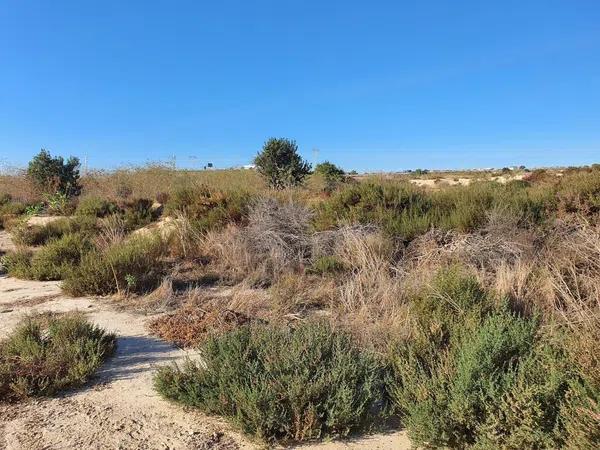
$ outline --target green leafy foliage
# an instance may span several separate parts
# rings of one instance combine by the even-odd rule
[[[115,336],[87,322],[82,315],[75,314],[63,315],[43,314],[29,317],[20,323],[7,339],[0,341],[0,401],[15,401],[37,396],[48,396],[68,387],[78,386],[87,382],[106,358],[111,355],[116,345]]]
[[[245,326],[222,335],[210,338],[200,349],[203,356],[203,364],[189,362],[181,369],[174,367],[164,367],[156,374],[155,387],[166,398],[199,408],[208,413],[222,415],[229,418],[246,432],[267,440],[306,440],[329,436],[343,436],[365,425],[372,417],[382,393],[381,367],[373,355],[356,347],[349,335],[333,329],[324,323],[308,323],[292,329],[269,326]]]
[[[27,171],[28,176],[41,192],[49,194],[61,193],[69,197],[78,195],[82,189],[79,183],[79,168],[80,164],[79,159],[75,157],[71,157],[66,161],[61,157],[52,157],[48,150],[42,149],[29,163]]]
[[[69,215],[74,212],[75,208],[73,201],[66,194],[61,192],[57,192],[57,193],[45,196],[45,202],[47,206],[47,210],[48,214],[57,216],[58,215]]]
[[[258,171],[267,181],[271,188],[278,189],[300,185],[309,173],[311,168],[309,163],[303,160],[298,153],[298,147],[295,141],[283,138],[270,138],[264,145],[262,150],[255,158],[254,162]]]
[[[344,170],[329,161],[325,161],[316,165],[314,171],[315,174],[319,174],[323,176],[326,180],[335,181],[343,181],[345,176]]]

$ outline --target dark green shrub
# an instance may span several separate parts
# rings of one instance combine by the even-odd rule
[[[126,230],[134,230],[145,226],[149,224],[157,218],[157,213],[152,209],[153,201],[149,199],[138,198],[124,203],[122,209],[122,216]]]
[[[319,174],[323,176],[326,180],[331,181],[343,181],[345,176],[345,171],[334,164],[328,161],[315,165],[314,174]]]
[[[69,197],[78,195],[82,189],[79,183],[79,168],[80,164],[78,158],[72,156],[65,162],[62,157],[52,157],[48,151],[42,149],[29,163],[27,171],[27,175],[41,192],[49,194],[60,193]]]
[[[52,235],[45,226],[35,225],[30,226],[25,223],[27,222],[23,222],[11,229],[11,236],[14,243],[18,245],[29,246],[35,246],[42,245],[49,239],[56,236]]]
[[[93,246],[86,236],[79,233],[72,233],[50,241],[32,256],[29,278],[37,280],[59,280],[63,279],[79,265],[83,256],[92,249]]]
[[[98,197],[86,197],[81,199],[80,199],[75,213],[80,216],[90,216],[98,218],[102,218],[117,212],[118,208],[116,204],[107,200],[102,199]]]
[[[35,396],[49,396],[62,389],[85,384],[117,346],[115,336],[87,322],[82,315],[75,314],[63,315],[44,314],[27,318],[13,331],[7,339],[0,341],[0,401],[13,401]]]
[[[316,228],[320,230],[334,228],[340,219],[349,222],[380,225],[390,233],[404,235],[408,237],[427,230],[430,224],[425,215],[431,207],[430,202],[422,191],[407,183],[378,183],[366,182],[348,186],[344,189],[336,193],[328,200],[319,205],[315,221]]]
[[[302,159],[298,152],[298,147],[295,141],[282,138],[270,138],[264,145],[262,151],[255,157],[254,162],[258,171],[267,181],[271,188],[278,189],[300,185],[310,172],[310,164]]]
[[[164,269],[162,260],[164,251],[164,244],[158,236],[134,236],[124,242],[113,245],[103,252],[95,250],[86,253],[82,256],[81,263],[71,271],[67,273],[62,286],[63,291],[75,296],[86,295],[107,295],[115,293],[125,294],[130,292],[143,293],[155,287],[159,284]]]
[[[330,436],[343,436],[363,426],[372,418],[382,394],[380,367],[374,356],[361,350],[354,345],[349,335],[335,330],[323,323],[308,323],[294,330],[269,326],[246,326],[219,336],[211,338],[200,347],[204,364],[189,362],[181,369],[174,367],[164,367],[158,371],[155,380],[156,389],[166,398],[199,408],[208,413],[222,415],[230,419],[245,432],[266,440],[307,440]]]

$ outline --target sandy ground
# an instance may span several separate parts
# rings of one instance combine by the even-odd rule
[[[118,335],[117,353],[109,359],[89,385],[57,397],[12,405],[0,404],[0,449],[44,450],[49,449],[248,449],[261,447],[243,437],[223,421],[164,401],[152,389],[152,376],[157,365],[183,361],[187,357],[198,357],[194,352],[186,352],[150,335],[145,327],[149,317],[118,310],[110,299],[70,298],[62,296],[58,282],[31,282],[0,276],[0,338],[5,337],[24,315],[40,311],[82,311],[95,323]],[[403,431],[386,435],[381,434],[350,441],[307,445],[298,448],[331,450],[352,449],[374,449],[385,450],[410,448],[410,442]],[[0,250],[7,250],[6,235],[0,231]]]
[[[440,178],[436,179],[409,179],[411,183],[421,187],[434,188],[444,186],[462,185],[467,186],[474,181],[472,178]],[[504,175],[492,177],[490,179],[491,181],[495,181],[501,184],[505,184],[511,181],[524,179],[522,174],[518,174],[516,175]]]

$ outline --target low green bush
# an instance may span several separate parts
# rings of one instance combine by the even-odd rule
[[[58,192],[51,195],[46,195],[44,198],[46,206],[46,211],[49,215],[54,216],[64,216],[73,214],[75,210],[75,202],[67,194]]]
[[[366,425],[376,413],[382,396],[381,366],[373,355],[358,348],[347,333],[334,330],[326,323],[308,323],[293,329],[270,326],[245,326],[224,334],[210,338],[200,347],[203,363],[188,362],[183,368],[162,367],[155,377],[155,388],[166,398],[199,408],[208,413],[221,415],[230,419],[245,432],[271,442],[277,440],[308,440],[331,436],[343,436]]]
[[[94,250],[86,253],[82,256],[80,264],[67,274],[62,285],[64,291],[74,296],[85,295],[107,295],[115,293],[125,294],[130,292],[143,293],[155,287],[160,281],[164,269],[162,259],[165,251],[163,243],[159,236],[134,236],[124,242],[112,246],[104,251]]]
[[[10,275],[17,278],[45,281],[50,280],[60,280],[66,277],[80,262],[83,255],[91,250],[93,246],[87,237],[80,233],[71,233],[50,241],[38,251],[34,253],[24,249],[19,249],[4,256],[3,264]]]
[[[594,437],[581,431],[583,426],[572,414],[574,407],[569,408],[569,398],[574,396],[575,386],[584,381],[567,357],[561,344],[560,333],[543,330],[537,317],[527,317],[511,309],[506,301],[498,299],[481,289],[475,279],[462,276],[455,269],[440,274],[432,290],[414,300],[414,322],[409,338],[391,347],[390,371],[386,381],[387,392],[414,444],[423,447],[476,448],[560,448],[570,441],[566,423],[581,434],[576,437],[581,443]],[[581,408],[591,397],[582,395],[572,403]]]
[[[157,218],[157,213],[152,209],[153,200],[141,198],[125,201],[120,206],[113,202],[96,197],[86,197],[80,201],[76,213],[78,216],[85,217],[104,218],[112,215],[116,215],[122,219],[124,226],[127,231],[131,231],[142,227],[149,224]]]
[[[1,264],[4,268],[11,276],[21,279],[29,279],[31,260],[33,253],[29,250],[21,248],[2,256]]]
[[[153,201],[149,199],[138,198],[124,203],[121,213],[126,231],[131,231],[145,226],[156,220],[158,213],[152,209]]]
[[[0,401],[15,401],[37,396],[49,396],[64,388],[81,385],[86,383],[107,357],[111,355],[116,345],[116,337],[87,322],[82,315],[75,314],[63,315],[44,314],[29,317],[20,323],[7,339],[0,341]]]
[[[239,190],[228,192],[214,191],[203,185],[197,186],[188,186],[175,190],[168,200],[166,207],[167,214],[174,215],[179,213],[184,214],[191,220],[194,227],[201,231],[219,229],[230,223],[241,223],[246,216],[252,197],[248,192]]]
[[[600,386],[592,383],[588,380],[581,381],[576,378],[570,381],[570,388],[565,397],[565,401],[562,403],[560,413],[562,427],[558,430],[563,433],[563,440],[564,448],[575,450],[583,449],[588,450],[593,450],[597,448],[600,441]]]
[[[102,218],[115,213],[118,211],[118,206],[113,202],[97,197],[90,196],[92,197],[86,197],[79,200],[75,214],[81,216],[90,216],[98,218]]]
[[[340,221],[353,223],[376,224],[382,227],[388,233],[406,240],[410,240],[433,227],[450,230],[471,231],[480,227],[486,223],[488,211],[502,210],[521,219],[524,223],[539,223],[547,218],[547,210],[552,208],[553,191],[548,188],[541,189],[530,188],[528,184],[517,182],[504,185],[494,182],[484,182],[474,183],[468,186],[455,186],[436,191],[427,191],[406,182],[374,182],[369,181],[344,187],[318,206],[314,222],[317,231],[334,228]]]
[[[38,246],[43,245],[53,239],[58,239],[67,234],[74,233],[83,233],[87,235],[92,235],[96,233],[96,218],[87,217],[66,218],[62,218],[49,222],[44,225],[28,225],[24,221],[11,229],[12,240],[18,245],[29,246]]]
[[[18,245],[27,246],[36,246],[44,244],[49,239],[54,236],[48,233],[47,228],[42,226],[37,225],[29,226],[26,222],[22,222],[11,230],[11,236],[14,243]]]

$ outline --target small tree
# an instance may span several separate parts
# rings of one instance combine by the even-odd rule
[[[61,156],[53,157],[46,149],[41,149],[39,153],[29,162],[27,173],[28,177],[31,179],[38,189],[47,194],[54,194],[58,193],[67,196],[75,196],[79,194],[81,190],[79,183],[80,176],[79,171],[80,162],[78,158],[72,156],[68,158],[66,162]]]
[[[345,177],[345,173],[343,169],[328,161],[315,165],[315,174],[319,174],[323,176],[326,181],[343,181]]]
[[[270,138],[264,145],[262,151],[255,157],[254,162],[259,173],[267,179],[271,188],[278,189],[294,186],[301,184],[310,172],[311,166],[308,162],[304,161],[298,153],[298,147],[295,141],[283,138]]]
[[[325,183],[324,192],[330,193],[334,191],[339,184],[345,181],[345,172],[340,168],[334,164],[326,160],[325,162],[317,164],[314,171],[315,174],[321,176]]]

